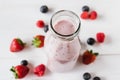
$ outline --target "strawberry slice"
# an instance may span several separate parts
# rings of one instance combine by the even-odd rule
[[[33,45],[38,48],[40,48],[44,46],[44,38],[46,38],[42,35],[36,35],[34,38],[34,40],[32,40],[32,45]]]
[[[86,64],[87,65],[95,61],[96,60],[96,56],[98,56],[98,53],[93,53],[93,51],[91,49],[90,51],[86,50],[83,54],[82,56],[82,60],[83,64]]]
[[[44,64],[41,64],[37,66],[34,68],[34,74],[40,77],[41,76],[43,76],[45,72],[46,68]]]
[[[24,49],[25,45],[25,42],[24,44],[22,40],[18,38],[14,38],[10,46],[10,51],[13,52],[18,52]]]
[[[30,69],[26,66],[21,65],[17,65],[17,66],[14,67],[14,65],[10,70],[14,73],[15,79],[19,79],[23,78],[28,74],[29,70]]]

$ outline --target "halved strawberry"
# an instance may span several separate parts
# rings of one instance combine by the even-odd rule
[[[26,66],[21,65],[17,65],[17,66],[14,67],[14,65],[10,70],[14,73],[15,79],[19,79],[23,78],[28,74],[29,70],[30,69]]]
[[[91,49],[90,51],[86,50],[83,54],[82,56],[82,60],[83,64],[86,64],[87,65],[95,61],[96,57],[98,54],[99,53],[93,53],[93,51]]]
[[[43,76],[45,72],[46,68],[44,64],[41,64],[37,66],[34,68],[34,74],[38,76]]]
[[[32,45],[33,45],[38,48],[40,48],[44,46],[44,40],[45,36],[41,35],[36,35],[34,38],[34,40],[32,40]]]
[[[25,46],[25,42],[24,44],[22,40],[18,38],[14,38],[10,46],[10,51],[13,52],[17,52],[23,50]]]

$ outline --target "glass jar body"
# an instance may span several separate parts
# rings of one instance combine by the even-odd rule
[[[47,63],[48,69],[50,69],[50,71],[55,72],[62,72],[67,71],[73,69],[73,68],[75,65],[79,56],[81,47],[80,42],[78,35],[80,30],[80,22],[79,17],[74,13],[70,11],[62,10],[57,12],[52,16],[52,17],[50,21],[50,29],[47,33],[45,40],[45,49],[47,53],[48,60]]]
[[[58,39],[54,37],[49,33],[48,34],[45,41],[46,43],[46,49],[45,49],[47,53],[47,59],[48,57],[47,65],[49,70],[53,72],[62,72],[72,70],[75,65],[79,56],[81,47],[79,39],[79,37],[75,37],[73,40],[69,41]]]

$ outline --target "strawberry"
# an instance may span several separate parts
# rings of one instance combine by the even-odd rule
[[[97,12],[96,11],[92,11],[90,14],[89,18],[92,20],[95,20],[97,17]]]
[[[93,51],[91,49],[90,51],[86,50],[83,54],[82,56],[82,60],[83,64],[86,64],[87,65],[95,61],[96,57],[98,54],[99,53],[93,53]]]
[[[83,11],[85,12],[81,12],[83,13],[80,15],[82,19],[88,19],[89,17],[89,13],[87,11]]]
[[[43,76],[45,72],[46,68],[44,64],[42,64],[38,65],[38,66],[34,68],[34,74],[38,76]]]
[[[26,66],[21,65],[17,65],[17,66],[14,67],[14,65],[10,70],[14,73],[15,79],[19,79],[23,78],[28,74],[29,70],[30,69]]]
[[[13,52],[17,52],[23,50],[25,46],[25,42],[24,44],[22,40],[18,38],[14,38],[10,46],[10,51]]]
[[[42,28],[46,25],[45,24],[43,20],[38,20],[36,24],[38,26],[36,27]]]
[[[33,45],[38,48],[40,48],[44,46],[44,38],[46,38],[42,35],[36,35],[34,38],[34,40],[32,40],[32,45]]]
[[[104,42],[105,36],[106,35],[102,32],[98,32],[96,35],[97,41],[101,43]]]

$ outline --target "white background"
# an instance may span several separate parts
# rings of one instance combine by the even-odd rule
[[[75,80],[83,80],[82,76],[84,72],[88,72],[92,73],[93,78],[95,75],[99,76],[104,80],[120,80],[120,67],[119,63],[120,59],[120,39],[119,34],[120,34],[119,30],[120,22],[119,23],[120,12],[118,8],[120,7],[119,2],[118,0],[114,1],[115,0],[0,0],[0,32],[1,36],[0,41],[0,79],[3,80],[15,80],[13,77],[12,73],[9,71],[10,67],[14,65],[18,65],[22,59],[27,59],[30,63],[29,68],[30,66],[31,70],[30,73],[22,80]],[[36,21],[40,19],[44,20],[46,24],[49,24],[50,19],[53,14],[54,13],[59,10],[63,9],[68,10],[75,12],[79,17],[81,13],[81,9],[83,5],[87,5],[90,7],[91,11],[94,10],[98,12],[98,17],[95,21],[89,20],[82,20],[81,18],[81,26],[80,37],[82,44],[85,44],[84,48],[91,49],[100,53],[100,55],[94,63],[86,66],[82,64],[78,63],[78,65],[72,71],[64,73],[52,73],[48,71],[47,70],[45,76],[41,77],[38,77],[33,74],[32,69],[39,64],[43,63],[46,64],[46,57],[45,53],[44,48],[39,49],[32,46],[31,47],[31,42],[34,36],[38,34],[46,35],[45,34],[43,30],[36,27]],[[22,51],[17,53],[11,53],[9,49],[11,41],[14,37],[18,37],[21,38],[24,42],[28,43],[27,44],[26,48]],[[86,45],[86,42],[87,38],[92,37],[96,38],[95,37],[95,36],[97,32],[104,32],[106,35],[105,42],[101,44],[95,44],[94,46],[90,46]],[[49,8],[49,12],[45,14],[42,14],[39,9],[41,5],[43,5],[46,4]]]

